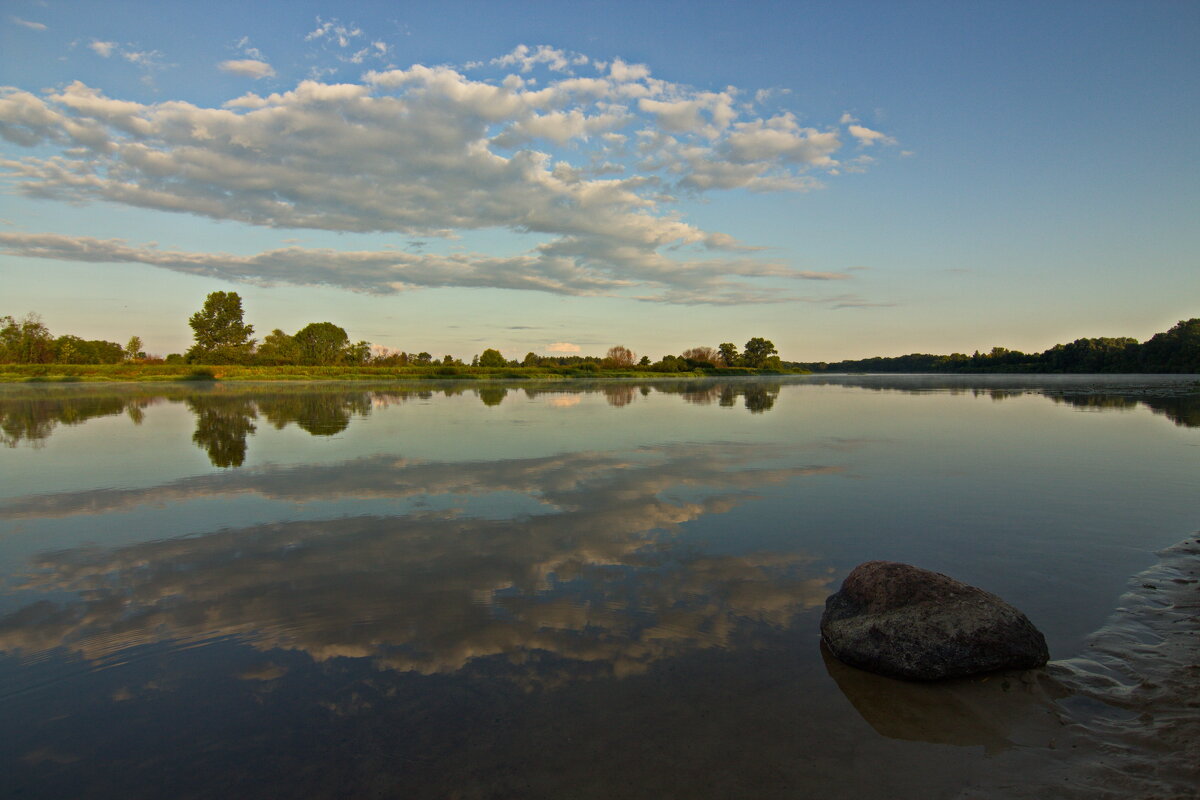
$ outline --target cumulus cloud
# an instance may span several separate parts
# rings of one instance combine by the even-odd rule
[[[715,303],[787,300],[779,281],[824,278],[760,258],[728,233],[700,229],[680,217],[677,196],[725,190],[767,192],[811,190],[843,168],[861,169],[866,161],[839,162],[840,129],[799,124],[791,112],[758,117],[737,87],[707,92],[653,77],[648,67],[616,59],[598,64],[584,56],[545,46],[522,46],[492,62],[503,74],[475,80],[446,65],[368,71],[359,82],[333,83],[305,80],[286,92],[249,93],[213,108],[176,100],[147,104],[115,99],[79,81],[40,96],[14,87],[0,93],[0,136],[20,146],[56,146],[61,152],[0,160],[21,193],[74,203],[100,201],[278,228],[304,228],[423,237],[497,228],[530,235],[538,243],[518,256],[412,256],[285,249],[242,258],[221,254],[164,254],[121,243],[8,242],[9,248],[109,253],[119,259],[258,282],[324,283],[376,292],[433,285],[520,288],[571,294],[609,294],[670,302]],[[307,38],[356,57],[358,41],[380,57],[388,51],[354,25],[321,19]],[[258,79],[275,73],[245,39],[237,44],[247,59],[224,61],[221,70]],[[867,143],[891,141],[884,134],[851,125],[849,135]],[[94,41],[91,48],[103,56],[119,51],[115,43]],[[569,71],[588,63],[597,75],[578,77]],[[526,77],[542,69],[550,80]]]
[[[544,64],[551,70],[559,72],[571,72],[570,67],[585,65],[590,61],[587,56],[575,53],[568,53],[543,44],[533,49],[521,43],[512,52],[491,61],[491,65],[504,66],[518,66],[523,73],[527,73],[533,70],[538,64]]]
[[[895,139],[883,133],[855,124],[850,124],[847,129],[848,131],[861,145],[868,146],[878,143],[887,144],[897,144]]]
[[[579,345],[567,342],[557,342],[547,345],[546,351],[552,353],[577,353],[581,351],[581,347]]]
[[[225,72],[255,79],[275,76],[275,71],[270,64],[260,60],[249,59],[241,60],[227,60],[220,63],[217,67]]]

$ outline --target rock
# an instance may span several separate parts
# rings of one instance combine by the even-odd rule
[[[820,626],[823,640],[836,658],[855,667],[898,678],[925,680],[959,677],[1000,669],[1030,669],[1045,666],[1049,655],[1044,637],[1025,615],[996,596],[938,573],[897,562],[871,561],[857,566],[845,579],[840,590],[828,598]]]

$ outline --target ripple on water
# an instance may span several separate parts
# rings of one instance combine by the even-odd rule
[[[1045,796],[1045,789],[1062,798],[1200,798],[1200,665],[1200,538],[1193,537],[1159,553],[1160,563],[1133,578],[1120,606],[1105,626],[1092,635],[1080,657],[1051,663],[1048,672],[1070,695],[1055,702],[1071,741],[1062,759],[1041,772],[1040,779],[1012,797]]]

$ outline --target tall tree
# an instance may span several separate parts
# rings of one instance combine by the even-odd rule
[[[251,337],[253,327],[244,323],[241,297],[235,292],[213,292],[208,295],[201,310],[190,316],[189,323],[194,332],[195,345],[187,352],[187,360],[193,363],[243,363],[248,360],[253,348],[254,341]]]
[[[627,368],[633,366],[636,362],[636,354],[628,348],[619,345],[611,347],[608,351],[604,360],[606,366],[621,368]]]
[[[1166,332],[1156,334],[1141,346],[1142,371],[1157,372],[1194,373],[1200,372],[1200,317],[1187,320],[1182,320]]]
[[[682,358],[701,366],[705,365],[716,366],[717,362],[722,360],[718,351],[711,347],[703,346],[686,349],[681,355]]]
[[[144,357],[144,353],[142,353],[143,345],[141,338],[135,335],[130,338],[123,352],[124,359],[130,361]]]
[[[48,363],[54,360],[53,338],[37,314],[29,313],[19,322],[9,315],[0,319],[0,360],[9,363]]]
[[[321,322],[308,324],[293,336],[294,350],[299,363],[310,365],[333,365],[347,362],[349,343],[347,332],[341,327],[329,322]]]
[[[771,341],[760,337],[753,337],[745,344],[742,358],[746,365],[753,368],[759,368],[763,366],[771,355],[778,354],[775,346]]]
[[[282,365],[295,363],[295,343],[293,337],[277,328],[265,337],[257,350],[255,358],[256,363],[270,365]]]
[[[494,368],[507,366],[507,361],[497,349],[487,348],[479,355],[478,366],[484,367]]]
[[[719,357],[725,366],[730,367],[737,366],[740,358],[737,347],[732,343],[727,342],[719,345],[718,350]]]

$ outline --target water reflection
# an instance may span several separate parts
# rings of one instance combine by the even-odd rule
[[[846,665],[833,656],[822,643],[821,653],[827,672],[859,714],[877,733],[888,738],[962,747],[982,746],[988,754],[994,755],[1019,745],[1026,738],[1038,738],[1029,725],[1049,716],[1052,699],[1064,696],[1067,692],[1039,671],[993,673],[982,677],[927,683],[898,680],[878,675]],[[1043,725],[1043,732],[1053,728]]]
[[[81,425],[92,419],[127,413],[135,424],[141,421],[145,407],[155,402],[154,398],[146,396],[131,397],[120,394],[49,395],[33,392],[12,390],[0,393],[0,438],[7,447],[14,447],[23,442],[38,445],[48,438],[57,425]]]
[[[347,429],[355,417],[365,417],[376,407],[433,399],[435,393],[450,397],[473,393],[487,407],[499,406],[519,390],[528,398],[560,407],[575,405],[583,394],[600,393],[610,407],[623,408],[653,393],[677,396],[691,405],[742,406],[753,415],[774,409],[785,380],[692,380],[640,382],[466,386],[463,381],[433,386],[323,387],[311,384],[198,387],[182,385],[128,388],[100,387],[4,387],[0,392],[0,437],[9,448],[25,442],[37,446],[47,440],[58,425],[80,425],[92,419],[127,414],[136,425],[141,423],[148,408],[163,402],[183,403],[197,416],[193,441],[206,452],[215,467],[241,467],[247,456],[248,438],[256,432],[255,420],[264,416],[277,430],[293,424],[315,436],[333,436]],[[1090,376],[886,376],[822,376],[791,380],[809,385],[845,385],[874,390],[922,393],[933,391],[989,397],[995,401],[1035,393],[1082,410],[1121,411],[1143,406],[1183,427],[1200,427],[1200,383],[1187,377],[1145,376],[1105,377],[1101,389],[1092,385]]]
[[[1107,411],[1127,411],[1143,406],[1183,427],[1200,427],[1200,380],[1191,375],[997,375],[872,375],[812,376],[807,382],[813,385],[839,385],[881,391],[896,391],[910,393],[942,392],[954,395],[985,396],[997,401],[1035,393],[1048,397],[1051,401],[1084,410]]]
[[[183,403],[195,414],[197,421],[193,441],[208,453],[214,467],[239,467],[245,462],[248,438],[256,432],[255,420],[264,416],[277,430],[293,424],[315,436],[333,436],[345,430],[355,417],[366,417],[372,408],[432,399],[436,393],[449,398],[472,392],[487,407],[499,406],[518,387],[492,384],[474,387],[455,382],[437,385],[348,388],[303,384],[262,384],[209,386],[173,385],[126,387],[0,387],[0,437],[9,448],[24,443],[40,446],[59,425],[78,425],[95,418],[127,414],[136,425],[144,419],[145,409],[162,402]],[[612,407],[623,407],[651,393],[681,396],[685,402],[733,407],[741,397],[750,413],[761,413],[772,408],[783,384],[778,381],[725,382],[697,380],[674,381],[533,385],[521,386],[528,400],[547,399],[553,406],[573,406],[581,395],[599,392]]]
[[[1051,399],[1058,403],[1064,403],[1080,409],[1101,411],[1114,410],[1129,410],[1143,404],[1154,413],[1164,416],[1180,427],[1200,427],[1200,393],[1195,394],[1130,396],[1085,394],[1074,395],[1070,394],[1051,395]]]
[[[248,491],[291,497],[443,495],[522,492],[541,502],[547,513],[516,519],[472,519],[455,509],[391,517],[358,517],[261,525],[115,548],[78,548],[36,556],[21,590],[34,596],[70,592],[75,598],[61,603],[41,598],[0,619],[0,650],[30,656],[64,648],[90,660],[103,660],[129,648],[161,641],[188,643],[235,635],[263,650],[299,650],[318,662],[337,657],[370,658],[378,667],[427,674],[455,672],[482,658],[518,682],[548,683],[588,676],[623,676],[641,672],[657,661],[700,649],[751,644],[756,627],[786,628],[797,615],[824,602],[831,578],[798,553],[706,554],[687,547],[669,535],[683,523],[731,510],[749,498],[745,490],[838,471],[822,466],[763,468],[763,448],[725,445],[690,445],[615,453],[578,453],[554,457],[474,463],[409,463],[394,459],[370,459],[329,466],[239,473],[243,481],[231,485],[228,472],[149,489],[38,496],[8,502],[2,512],[9,517],[96,513],[208,494]],[[670,499],[686,486],[690,499]]]
[[[238,467],[243,464],[246,454],[246,437],[257,429],[250,420],[256,417],[256,405],[247,398],[224,396],[193,396],[186,400],[187,405],[196,414],[196,429],[191,440],[206,451],[212,464],[218,467]]]

